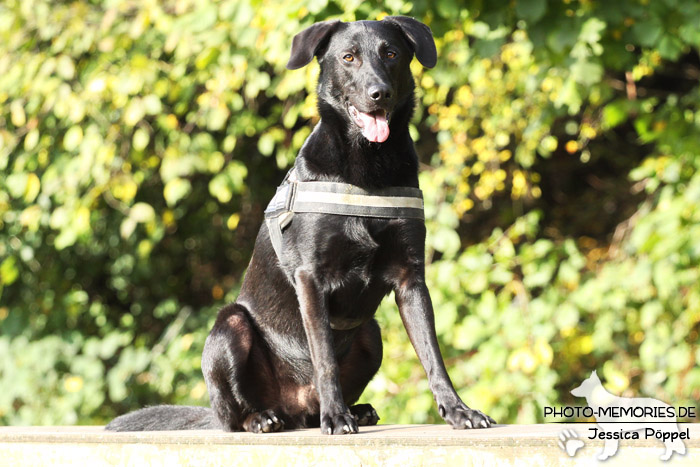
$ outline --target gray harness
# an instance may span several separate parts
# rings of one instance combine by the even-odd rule
[[[388,218],[424,219],[422,191],[418,188],[408,187],[394,187],[377,190],[365,190],[354,185],[334,182],[301,182],[296,180],[296,175],[293,168],[277,190],[275,195],[265,210],[265,220],[273,247],[278,258],[281,262],[283,249],[283,231],[290,223],[295,213],[315,213],[365,217]]]

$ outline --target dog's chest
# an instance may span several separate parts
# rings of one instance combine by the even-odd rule
[[[371,318],[382,300],[390,291],[404,264],[413,256],[422,258],[422,250],[414,248],[413,244],[424,240],[424,230],[422,222],[416,220],[390,219],[301,213],[296,215],[286,231],[285,251],[287,255],[284,268],[288,278],[293,283],[294,271],[301,267],[311,270],[320,291],[327,297],[332,329],[352,329]]]
[[[326,254],[322,254],[324,261],[319,264],[319,275],[325,283],[325,287],[328,293],[328,304],[332,329],[341,330],[353,329],[372,317],[384,296],[389,292],[390,288],[384,278],[391,246],[386,238],[386,233],[392,229],[392,220],[350,218],[345,224],[342,232],[328,238]]]
[[[334,216],[333,222],[321,231],[316,237],[315,263],[319,276],[326,286],[332,290],[365,288],[377,280],[382,268],[384,254],[388,246],[385,239],[385,232],[390,228],[391,220],[352,217],[338,218]]]

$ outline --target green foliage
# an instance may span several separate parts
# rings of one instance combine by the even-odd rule
[[[318,66],[285,71],[292,35],[319,19],[377,19],[386,14],[409,14],[429,23],[435,35],[440,61],[430,72],[413,63],[419,97],[412,131],[425,164],[421,176],[428,221],[428,279],[436,312],[436,327],[452,379],[466,401],[505,423],[542,421],[542,406],[575,402],[567,392],[597,368],[610,390],[627,395],[644,394],[682,405],[700,400],[698,333],[700,326],[700,60],[700,7],[695,0],[562,1],[362,2],[347,0],[274,3],[266,0],[53,2],[48,0],[9,0],[0,5],[0,349],[0,424],[102,423],[118,413],[154,403],[207,404],[200,366],[202,345],[219,306],[234,299],[267,201],[316,121],[314,86]],[[438,421],[424,374],[407,339],[392,300],[386,300],[378,316],[385,338],[385,363],[363,398],[377,407],[385,423]]]

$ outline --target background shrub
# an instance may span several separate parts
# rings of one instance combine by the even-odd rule
[[[597,368],[611,391],[626,395],[643,394],[686,406],[700,400],[698,333],[700,318],[700,86],[700,5],[694,0],[547,1],[529,0],[447,2],[327,0],[278,2],[263,0],[76,1],[6,0],[0,6],[0,351],[0,424],[103,423],[115,415],[150,403],[207,404],[200,368],[201,349],[218,307],[235,299],[266,204],[316,120],[314,88],[317,66],[285,71],[292,36],[313,22],[326,19],[379,19],[388,14],[412,15],[431,25],[438,46],[439,64],[429,72],[413,62],[419,94],[412,131],[422,158],[421,184],[426,198],[429,283],[436,310],[439,337],[454,383],[465,400],[503,422],[542,422],[542,406],[575,403],[568,391]],[[392,300],[386,300],[378,316],[385,338],[385,364],[362,398],[376,405],[385,423],[438,421],[423,371],[407,339]]]

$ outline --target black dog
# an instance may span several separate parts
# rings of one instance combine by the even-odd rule
[[[425,225],[421,219],[368,217],[305,212],[295,214],[281,236],[279,257],[273,247],[274,231],[267,223],[260,230],[238,300],[222,309],[204,347],[202,366],[213,409],[165,406],[146,408],[117,418],[106,427],[115,431],[218,428],[230,431],[272,432],[287,428],[318,426],[327,434],[356,433],[359,425],[377,424],[378,416],[369,404],[353,405],[380,366],[382,355],[381,333],[373,316],[383,297],[393,290],[402,320],[425,371],[441,416],[455,428],[489,427],[494,421],[479,411],[467,407],[454,390],[441,357],[435,332],[433,310],[424,275]],[[304,145],[296,161],[293,176],[298,181],[342,182],[371,192],[394,187],[418,188],[418,160],[407,128],[414,109],[414,82],[409,67],[414,55],[426,68],[436,65],[436,51],[430,28],[408,17],[388,17],[383,20],[348,23],[329,21],[315,24],[294,37],[288,69],[304,67],[316,56],[320,64],[318,95],[320,121]]]

